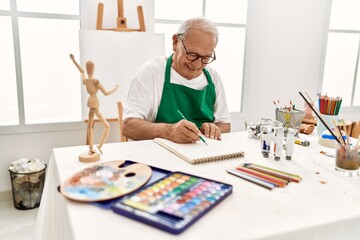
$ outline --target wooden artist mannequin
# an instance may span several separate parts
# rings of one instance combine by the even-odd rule
[[[80,154],[79,160],[83,162],[91,162],[96,161],[100,159],[100,154],[96,152],[93,148],[93,141],[94,143],[93,135],[93,131],[94,115],[96,115],[104,127],[99,143],[97,147],[101,154],[102,154],[101,148],[103,145],[109,134],[110,126],[106,119],[102,115],[99,110],[99,100],[96,94],[99,90],[106,96],[107,96],[113,93],[120,87],[116,84],[113,88],[108,91],[102,86],[99,80],[93,78],[94,68],[94,64],[91,60],[86,62],[86,72],[88,76],[86,79],[85,73],[83,69],[76,61],[73,55],[70,53],[70,57],[74,63],[81,73],[82,81],[86,88],[86,90],[90,96],[89,97],[87,103],[89,110],[89,117],[87,127],[87,134],[89,141],[89,151],[85,153]]]

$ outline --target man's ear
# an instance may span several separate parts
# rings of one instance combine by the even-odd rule
[[[173,51],[176,51],[176,48],[179,41],[179,38],[177,34],[174,34],[172,37],[173,44],[172,45]]]

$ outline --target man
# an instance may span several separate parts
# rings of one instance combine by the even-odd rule
[[[217,58],[214,50],[218,41],[218,31],[216,25],[204,18],[194,18],[184,21],[181,25],[177,34],[172,35],[174,54],[167,58],[159,57],[147,63],[136,73],[130,86],[124,106],[124,127],[123,132],[125,136],[133,140],[150,139],[157,137],[165,138],[180,143],[191,143],[199,140],[200,132],[209,138],[221,140],[221,133],[230,132],[230,119],[225,97],[224,89],[218,73],[208,65]]]

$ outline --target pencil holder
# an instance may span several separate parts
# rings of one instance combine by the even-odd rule
[[[321,114],[320,112],[320,115],[321,117],[331,130],[332,128],[333,130],[334,126],[332,120],[334,120],[337,124],[338,122],[338,115],[333,115]],[[316,129],[319,137],[321,137],[321,136],[326,129],[327,131],[327,129],[323,123],[319,118],[317,121],[317,125]]]
[[[275,110],[276,120],[283,123],[283,127],[286,129],[289,128],[293,128],[297,130],[299,130],[304,114],[304,112],[300,110],[294,109],[290,110],[286,109],[282,109],[276,108]]]

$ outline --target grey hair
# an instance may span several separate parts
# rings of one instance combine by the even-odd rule
[[[191,29],[197,29],[205,32],[209,32],[214,34],[216,38],[216,42],[218,42],[218,38],[219,34],[217,27],[212,21],[206,18],[202,17],[195,17],[197,18],[193,18],[185,20],[180,26],[178,30],[177,35],[181,36],[185,36],[185,33]]]

